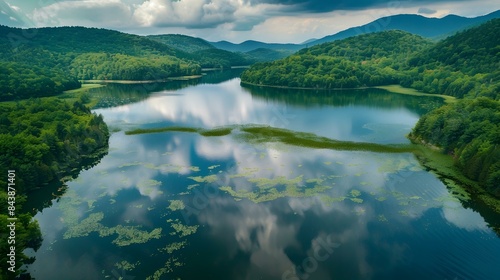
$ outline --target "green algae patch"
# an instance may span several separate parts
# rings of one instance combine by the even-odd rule
[[[352,191],[351,189],[350,195],[353,197],[357,197],[361,195],[361,192],[358,190],[353,189]]]
[[[67,231],[64,233],[63,238],[65,239],[88,236],[91,233],[100,231],[104,226],[100,222],[104,217],[104,212],[99,212],[97,213],[93,213],[89,215],[89,216],[78,223],[69,227]]]
[[[232,127],[219,127],[221,128],[208,129],[204,130],[200,130],[199,133],[200,135],[208,137],[215,136],[223,136],[231,134],[231,133],[233,129]]]
[[[123,226],[119,225],[113,228],[109,228],[109,231],[103,232],[105,233],[100,232],[100,235],[103,236],[107,234],[118,234],[118,237],[111,242],[119,246],[127,246],[133,244],[140,244],[145,243],[152,239],[159,239],[161,236],[162,229],[158,228],[154,229],[150,232],[144,231],[137,228],[139,227]]]
[[[378,220],[378,221],[383,222],[388,222],[388,219],[382,214],[377,216]]]
[[[343,196],[338,197],[334,197],[323,195],[321,196],[320,197],[321,201],[328,205],[330,205],[337,202],[341,202],[345,200],[347,198]]]
[[[366,151],[386,153],[397,153],[410,152],[414,149],[413,145],[406,144],[398,145],[384,145],[371,143],[361,142],[341,141],[315,135],[311,133],[295,132],[290,130],[265,126],[243,126],[239,128],[243,133],[238,137],[251,143],[279,142],[290,145],[312,148],[339,150],[358,151]]]
[[[167,252],[165,253],[171,254],[176,251],[183,249],[187,244],[186,240],[181,242],[176,242],[169,244],[163,248],[158,249],[158,251],[163,252]]]
[[[188,127],[180,127],[175,126],[171,127],[152,128],[146,129],[136,129],[128,131],[125,132],[126,135],[130,135],[145,134],[153,133],[172,132],[190,132],[192,133],[199,132],[200,129],[196,128]]]
[[[401,144],[385,145],[372,143],[362,142],[341,141],[315,135],[311,133],[297,132],[289,130],[267,126],[249,125],[234,125],[232,126],[221,127],[210,129],[205,129],[189,127],[171,127],[144,129],[136,129],[125,132],[126,135],[131,135],[151,133],[174,132],[186,132],[197,133],[203,136],[223,136],[231,134],[235,129],[239,132],[234,136],[241,140],[252,143],[261,143],[274,142],[295,146],[325,149],[357,151],[367,151],[383,153],[395,153],[412,152],[415,148],[410,144]]]
[[[247,199],[255,203],[270,201],[285,197],[312,197],[324,192],[332,188],[332,186],[317,185],[310,187],[302,186],[298,187],[298,183],[302,182],[302,176],[292,179],[285,179],[284,177],[280,177],[273,179],[262,178],[254,179],[248,179],[253,181],[258,187],[251,190],[244,189],[236,190],[229,186],[221,186],[219,189],[229,194],[237,201],[243,199]]]
[[[182,238],[183,237],[191,235],[197,232],[199,225],[195,225],[191,226],[185,225],[179,222],[178,218],[177,220],[173,221],[170,225],[174,230],[174,232],[171,232],[170,235],[177,235],[177,236]]]
[[[118,235],[112,242],[118,246],[127,246],[133,244],[138,244],[145,243],[152,239],[159,239],[161,236],[162,229],[158,228],[154,229],[150,232],[141,230],[139,226],[125,226],[119,225],[115,227],[110,227],[104,226],[101,222],[105,215],[101,212],[89,214],[89,216],[78,223],[69,227],[63,235],[63,239],[67,239],[80,237],[84,237],[94,232],[98,233],[100,237],[105,237],[113,235]]]
[[[248,179],[249,182],[257,184],[256,185],[256,186],[262,189],[266,189],[274,187],[278,185],[293,186],[297,185],[302,183],[302,177],[304,176],[299,176],[295,178],[291,179],[288,179],[283,176],[279,176],[271,179],[267,178],[254,178]]]
[[[123,261],[115,263],[114,266],[118,269],[127,271],[131,271],[135,269],[136,267],[136,266],[140,265],[140,263],[139,261],[133,264],[125,260],[123,260]]]
[[[209,176],[205,176],[187,177],[192,180],[193,180],[198,183],[213,183],[217,181],[218,179],[217,175],[207,175]]]
[[[168,207],[171,211],[175,211],[184,209],[185,207],[185,205],[183,201],[181,200],[170,200],[170,205]]]

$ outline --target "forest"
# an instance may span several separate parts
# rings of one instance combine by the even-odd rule
[[[16,174],[23,174],[15,179],[16,200],[16,247],[16,272],[23,273],[20,267],[33,261],[22,252],[27,248],[38,249],[41,244],[41,234],[37,222],[33,220],[29,209],[22,208],[25,201],[30,198],[33,190],[45,187],[51,182],[59,180],[101,157],[107,152],[109,133],[107,127],[101,116],[93,114],[84,104],[87,100],[82,98],[72,104],[55,98],[35,99],[13,103],[4,103],[0,105],[0,148],[2,152],[0,156],[0,170],[15,170]],[[0,191],[0,201],[1,205],[0,220],[7,225],[8,202],[7,189],[3,187]],[[0,279],[7,279],[8,271],[4,270],[7,266],[2,264],[0,272]],[[0,247],[1,252],[7,252],[8,242],[1,242]],[[7,186],[7,176],[1,176],[0,182],[3,186]],[[2,231],[1,240],[7,240],[8,231]],[[0,261],[5,264],[8,257],[2,253]]]
[[[428,113],[420,119],[410,136],[411,140],[439,146],[444,152],[453,156],[457,168],[469,178],[476,181],[491,194],[500,197],[500,125],[500,36],[500,19],[495,19],[481,25],[465,30],[436,43],[402,31],[388,31],[358,36],[301,50],[289,57],[272,62],[255,64],[241,75],[242,84],[322,89],[349,88],[395,84],[413,88],[423,92],[448,95],[460,98],[459,102],[442,107]]]
[[[0,37],[0,101],[19,100],[34,97],[41,97],[60,94],[62,91],[81,87],[80,80],[162,80],[168,78],[181,76],[200,75],[202,67],[211,68],[225,68],[237,65],[247,65],[254,62],[252,57],[213,48],[205,49],[198,48],[192,53],[172,47],[164,42],[137,35],[127,34],[116,31],[95,28],[73,27],[43,28],[22,29],[0,26],[0,34],[8,34]],[[175,46],[179,46],[187,38],[181,37],[174,37],[170,42],[177,40]]]

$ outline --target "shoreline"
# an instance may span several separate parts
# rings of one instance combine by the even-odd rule
[[[353,88],[322,88],[300,87],[279,86],[258,84],[241,81],[241,85],[246,85],[258,87],[274,88],[285,89],[306,90],[329,91],[359,90],[374,89],[374,88],[386,90],[386,91],[399,94],[416,96],[437,97],[444,99],[444,102],[448,104],[456,101],[456,97],[446,95],[438,94],[423,93],[411,88],[406,88],[396,84],[391,85],[379,86],[368,86]]]
[[[192,76],[187,76],[171,77],[163,79],[155,80],[81,80],[79,81],[83,84],[81,85],[88,84],[138,84],[159,83],[167,82],[172,81],[184,81],[197,79],[202,77],[202,75],[190,75]]]

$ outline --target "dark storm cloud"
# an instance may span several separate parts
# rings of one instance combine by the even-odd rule
[[[419,7],[418,13],[423,14],[433,14],[437,12],[436,10],[423,7],[421,7],[420,9]]]
[[[320,13],[323,12],[329,12],[337,10],[360,10],[375,7],[383,7],[394,8],[406,6],[416,6],[425,3],[448,2],[462,2],[465,0],[433,0],[435,1],[427,0],[409,0],[405,1],[383,0],[251,0],[252,3],[256,3],[279,4],[287,6],[293,6],[295,11],[312,12]]]

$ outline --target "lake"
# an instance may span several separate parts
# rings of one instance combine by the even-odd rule
[[[36,261],[27,269],[35,279],[400,279],[500,279],[500,239],[490,227],[491,219],[498,223],[498,217],[484,218],[465,197],[455,195],[433,174],[425,170],[411,153],[384,153],[308,148],[280,143],[271,139],[255,142],[240,129],[249,125],[281,128],[344,141],[384,144],[409,144],[406,136],[422,114],[443,104],[439,98],[419,97],[395,94],[378,89],[330,92],[240,87],[239,70],[209,73],[200,80],[146,85],[113,85],[91,90],[100,100],[94,112],[103,115],[111,131],[109,152],[97,165],[80,173],[76,179],[68,182],[65,194],[36,214],[44,239],[41,248],[34,254]],[[208,129],[229,126],[234,128],[232,134],[210,137],[188,132],[172,132],[126,135],[126,131],[139,128],[191,127]]]

